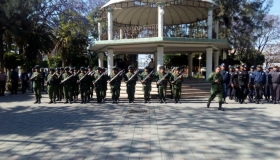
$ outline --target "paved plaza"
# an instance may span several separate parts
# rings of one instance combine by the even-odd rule
[[[95,160],[132,160],[136,159],[169,160],[225,160],[229,159],[240,160],[280,160],[280,105],[266,104],[261,105],[249,104],[238,104],[232,101],[223,107],[227,110],[223,112],[217,110],[218,104],[214,102],[208,110],[206,106],[206,99],[186,100],[181,104],[176,105],[172,103],[163,104],[153,103],[149,104],[137,103],[132,105],[127,103],[111,104],[111,102],[99,105],[95,103],[85,104],[74,103],[66,105],[62,103],[48,105],[47,95],[43,94],[42,104],[33,104],[34,98],[31,94],[0,97],[0,160],[11,160],[16,159],[20,160],[53,159],[80,160],[84,159]]]

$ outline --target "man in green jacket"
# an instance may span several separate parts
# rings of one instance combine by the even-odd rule
[[[169,73],[165,71],[165,67],[164,66],[160,66],[159,69],[159,71],[157,75],[156,76],[156,80],[158,85],[159,99],[160,103],[166,103],[166,92],[168,81],[169,83],[169,78],[170,74]]]
[[[35,67],[35,73],[34,71],[31,77],[32,82],[33,80],[33,87],[35,95],[36,101],[35,100],[34,104],[39,103],[40,105],[41,101],[41,88],[42,80],[42,76],[40,72],[40,68],[37,64]]]
[[[86,99],[90,98],[88,97],[89,93],[88,86],[90,79],[89,74],[88,76],[84,67],[82,67],[80,68],[81,72],[78,76],[79,82],[79,87],[81,95],[81,104],[85,104],[85,103],[89,101]]]
[[[49,104],[54,103],[56,103],[56,98],[58,91],[58,77],[56,73],[55,74],[55,69],[50,69],[50,73],[47,77],[47,82],[48,88],[47,86],[50,101]]]
[[[131,66],[129,66],[128,69],[128,73],[125,74],[124,79],[124,80],[126,84],[128,97],[129,103],[134,103],[135,89],[137,78],[138,78],[137,75],[134,75],[138,73],[134,73],[133,67]]]
[[[153,79],[152,76],[154,75],[148,75],[150,74],[150,70],[149,72],[150,68],[149,67],[145,67],[144,72],[142,72],[140,76],[140,80],[142,84],[144,93],[144,103],[150,103],[150,99],[151,85]]]
[[[172,87],[172,93],[174,100],[175,103],[180,103],[181,94],[181,90],[183,79],[183,75],[179,74],[179,67],[174,67],[174,72],[170,77],[170,79]]]
[[[101,103],[103,98],[104,92],[103,94],[104,90],[104,81],[107,81],[106,77],[103,75],[102,74],[102,68],[98,67],[97,66],[97,71],[93,76],[92,82],[94,85],[95,90],[97,99],[97,103]]]
[[[211,73],[208,79],[208,80],[211,84],[211,94],[208,100],[207,107],[208,109],[210,106],[210,104],[213,99],[218,95],[219,101],[219,106],[218,110],[224,111],[224,110],[222,107],[223,100],[222,102],[223,94],[223,77],[220,73],[220,67],[216,67],[215,72]]]
[[[112,97],[113,103],[112,101],[113,105],[115,103],[117,104],[119,99],[120,93],[120,88],[122,79],[122,75],[117,75],[119,76],[115,77],[118,73],[119,72],[118,68],[114,67],[113,69],[113,73],[111,73],[111,76],[110,74],[109,79],[111,82],[109,83],[110,85]]]
[[[65,67],[65,72],[62,76],[62,81],[64,81],[63,84],[63,91],[65,99],[66,99],[64,104],[70,103],[71,105],[72,101],[71,102],[72,95],[72,87],[73,81],[72,83],[73,78],[72,80],[73,76],[72,78],[69,78],[71,75],[69,71],[69,67]]]

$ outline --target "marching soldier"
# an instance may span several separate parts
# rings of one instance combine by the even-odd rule
[[[226,66],[223,62],[220,67],[221,67],[221,69],[220,73],[223,77],[223,103],[227,104],[226,100],[228,89],[229,84],[230,80],[230,75],[228,71],[226,71]]]
[[[58,84],[58,77],[56,73],[55,74],[55,69],[50,69],[50,73],[47,77],[48,92],[50,101],[49,104],[54,103],[56,103],[56,99],[58,88],[57,90]]]
[[[240,66],[240,70],[238,72],[237,76],[238,84],[239,88],[237,93],[238,100],[240,104],[244,103],[244,101],[247,96],[247,87],[249,79],[249,77],[248,73],[245,69],[245,65],[243,64],[241,65]]]
[[[93,74],[92,74],[90,75],[89,76],[89,88],[88,101],[89,103],[90,99],[94,98],[93,97],[94,87],[93,83],[91,83],[93,79]],[[88,66],[88,68],[87,68],[89,73],[93,71],[93,67],[92,66]]]
[[[144,103],[150,103],[150,96],[151,88],[152,76],[151,74],[153,73],[149,73],[149,69],[150,69],[147,65],[147,68],[146,66],[143,73],[142,71],[142,74],[140,76],[140,80],[142,84],[144,93]]]
[[[72,83],[73,85],[72,78],[74,77],[70,78],[69,78],[71,75],[69,71],[69,67],[65,67],[65,71],[63,75],[62,76],[62,81],[64,81],[63,84],[63,91],[65,99],[64,105],[65,104],[70,103],[71,105],[72,101],[71,103],[72,91],[71,93],[72,89]]]
[[[94,75],[92,82],[93,82],[96,94],[97,99],[97,103],[101,103],[102,101],[102,100],[104,93],[103,93],[104,91],[103,86],[104,88],[103,84],[104,86],[104,80],[106,83],[107,79],[105,79],[106,77],[102,75],[102,68],[98,67],[97,66],[97,71]]]
[[[235,68],[235,72],[232,74],[231,78],[230,83],[233,89],[232,93],[235,101],[238,102],[238,93],[239,89],[238,80],[238,76],[239,66],[236,66]]]
[[[218,95],[219,101],[219,106],[218,110],[224,111],[224,109],[222,107],[222,103],[223,103],[222,99],[223,95],[223,77],[220,73],[220,67],[217,67],[215,71],[216,72],[211,73],[208,79],[209,83],[210,81],[212,85],[211,86],[211,94],[208,100],[207,107],[208,109],[210,106],[210,104],[213,99]]]
[[[112,97],[113,103],[112,101],[113,105],[115,103],[117,104],[119,99],[120,93],[120,88],[122,79],[122,75],[119,72],[118,68],[114,67],[113,70],[113,71],[110,76],[109,79],[110,81],[109,82],[111,90]]]
[[[137,79],[137,76],[135,74],[139,73],[138,72],[134,73],[133,68],[134,67],[130,66],[128,68],[128,73],[125,74],[124,80],[126,84],[127,88],[127,91],[129,103],[134,103],[135,88]]]
[[[79,86],[77,82],[79,79],[79,77],[78,72],[76,67],[74,67],[73,70],[73,76],[74,74],[73,78],[72,93],[73,99],[75,103],[78,99],[79,91]]]
[[[280,72],[278,72],[278,66],[275,65],[273,68],[273,71],[269,74],[271,74],[272,88],[272,95],[273,103],[276,104],[277,104],[278,101],[279,103],[280,97]]]
[[[170,79],[172,86],[172,92],[175,104],[176,103],[180,103],[181,91],[182,84],[183,80],[183,75],[181,74],[179,74],[179,68],[177,67],[174,68],[174,72],[171,76]]]
[[[37,64],[35,67],[35,73],[34,71],[31,77],[32,82],[33,80],[33,87],[35,95],[36,101],[35,100],[34,104],[39,103],[40,105],[41,101],[41,88],[42,80],[42,76],[40,72],[40,68]]]
[[[79,85],[81,96],[81,104],[86,104],[89,93],[88,90],[88,86],[90,79],[89,74],[88,76],[84,67],[82,67],[80,68],[81,72],[78,76],[79,81]]]
[[[101,96],[102,102],[105,102],[106,100],[107,84],[107,81],[109,78],[108,74],[104,74],[103,77],[104,75],[104,80],[100,82],[102,82],[102,85],[101,90],[102,88],[101,92]],[[106,71],[105,68],[102,68],[102,73],[104,73]]]
[[[270,102],[271,90],[272,83],[271,80],[271,74],[268,73],[270,73],[270,69],[271,68],[267,67],[265,73],[265,80],[264,93],[265,99],[268,103]]]
[[[263,90],[265,83],[265,74],[262,70],[262,68],[259,64],[257,67],[257,69],[253,74],[254,83],[255,95],[255,100],[256,104],[259,104],[261,102],[261,98],[262,96]]]
[[[251,104],[254,100],[253,101],[254,91],[254,85],[253,87],[254,83],[254,73],[255,67],[253,66],[251,66],[250,69],[249,73],[248,71],[249,77],[249,82],[248,86],[249,90],[248,97],[250,103],[251,101]]]
[[[169,81],[168,82],[169,78],[169,75],[170,77],[169,73],[166,73],[165,70],[164,66],[160,66],[159,69],[159,71],[157,75],[156,76],[156,80],[158,85],[159,99],[160,103],[166,103],[166,93],[167,85]]]
[[[230,78],[229,83],[229,89],[228,93],[229,91],[228,95],[230,100],[233,100],[233,87],[231,86],[231,82],[230,82],[234,74],[235,73],[234,68],[233,66],[229,66],[229,80]]]
[[[59,96],[57,101],[62,101],[60,100],[64,99],[63,84],[60,84],[58,87],[59,92]],[[58,78],[61,82],[63,78],[62,74],[63,76],[64,73],[64,68],[60,67],[62,68],[59,69]]]

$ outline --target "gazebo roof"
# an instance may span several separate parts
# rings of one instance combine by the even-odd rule
[[[152,0],[111,0],[101,8],[102,12],[100,17],[106,17],[107,13],[106,8],[110,8],[114,10],[113,17],[113,21],[120,24],[135,25],[146,25],[157,24],[158,18],[158,12],[157,3],[160,3],[164,5],[164,25],[171,25],[186,24],[196,22],[202,20],[207,19],[208,15],[208,8],[213,6],[214,4],[212,0]]]

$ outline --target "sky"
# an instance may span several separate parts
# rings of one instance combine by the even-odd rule
[[[272,8],[271,8],[269,13],[273,15],[280,15],[280,0],[274,0]]]

